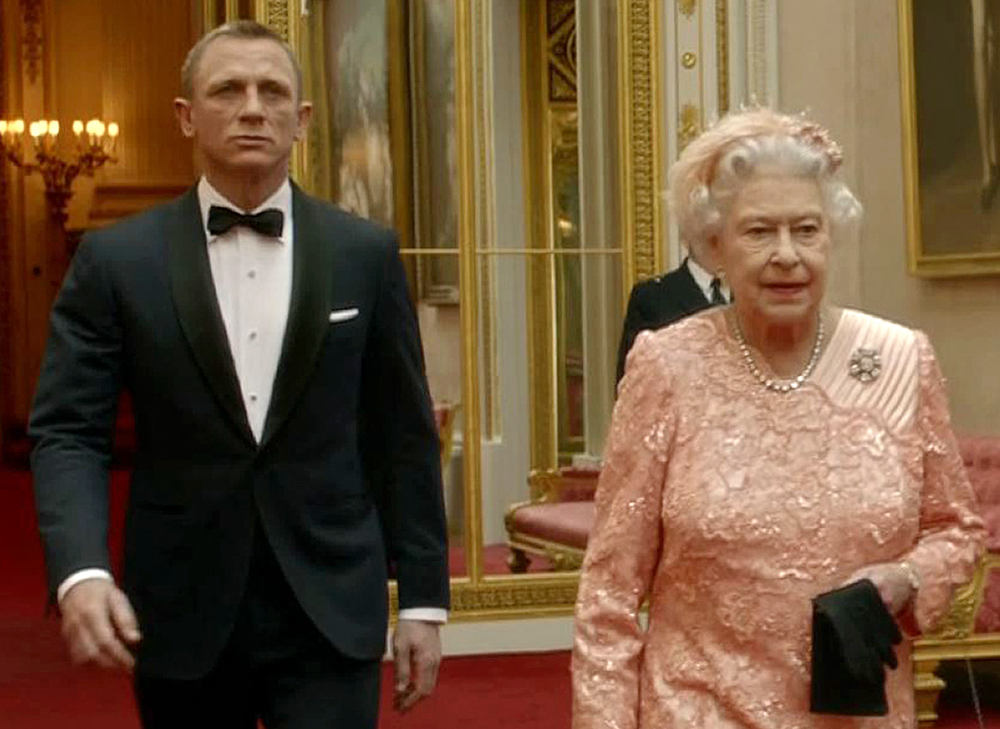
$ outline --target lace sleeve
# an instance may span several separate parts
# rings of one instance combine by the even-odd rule
[[[918,333],[920,380],[919,426],[923,442],[923,458],[924,480],[921,500],[920,529],[917,543],[904,559],[916,570],[920,586],[912,607],[912,615],[919,630],[924,633],[932,630],[948,609],[954,589],[970,579],[977,558],[984,544],[985,532],[951,426],[944,380],[930,343],[922,333]]]
[[[614,413],[596,498],[596,523],[590,538],[581,576],[576,615],[573,661],[573,729],[634,729],[637,725],[639,693],[639,665],[646,635],[638,623],[638,611],[649,589],[659,552],[661,536],[661,496],[674,425],[670,407],[669,372],[652,334],[643,332],[631,350]]]

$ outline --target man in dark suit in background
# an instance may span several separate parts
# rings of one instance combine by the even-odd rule
[[[52,596],[58,601],[69,651],[77,662],[132,669],[143,726],[253,729],[260,718],[269,729],[372,728],[377,725],[380,667],[387,627],[387,580],[390,569],[399,581],[400,622],[394,636],[396,706],[404,711],[433,689],[440,657],[439,627],[448,607],[447,554],[437,437],[425,376],[419,334],[394,234],[304,194],[287,179],[291,149],[305,131],[312,107],[302,100],[301,72],[289,47],[266,27],[244,20],[213,31],[194,46],[182,71],[184,96],[174,101],[182,132],[194,142],[205,176],[181,198],[84,238],[51,314],[50,336],[30,422],[37,506]],[[127,386],[134,402],[138,449],[128,505],[122,590],[112,580],[107,544],[109,464],[117,398]]]
[[[678,268],[663,275],[636,283],[630,294],[618,354],[616,382],[620,382],[624,374],[627,356],[640,331],[659,329],[685,317],[712,306],[729,303],[730,293],[727,285],[720,278],[709,273],[696,250],[690,250],[688,255]]]

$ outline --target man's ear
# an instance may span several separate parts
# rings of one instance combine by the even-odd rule
[[[188,138],[194,137],[194,127],[192,121],[192,112],[190,100],[181,97],[174,98],[174,111],[183,135]]]
[[[299,104],[298,113],[298,123],[295,138],[296,142],[300,140],[305,136],[312,115],[313,107],[311,102],[304,101]]]

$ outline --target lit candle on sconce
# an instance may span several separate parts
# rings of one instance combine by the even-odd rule
[[[32,122],[29,126],[29,133],[36,148],[41,146],[42,138],[47,130],[47,122],[43,120]]]
[[[44,131],[47,132],[47,137],[43,136],[41,140],[42,148],[51,151],[55,150],[57,140],[60,128],[60,123],[56,120],[49,120]]]
[[[91,146],[94,146],[96,142],[96,138],[97,126],[100,122],[96,119],[92,119],[86,123],[86,131],[88,135],[88,141]]]
[[[60,155],[58,142],[62,124],[56,119],[41,119],[25,123],[24,119],[0,119],[0,157],[8,161],[28,175],[38,172],[43,177],[47,201],[52,219],[64,228],[68,218],[67,207],[72,194],[72,186],[76,176],[91,176],[106,164],[116,162],[113,152],[121,127],[116,123],[93,118],[88,121],[76,119],[69,126],[75,136],[75,148]],[[23,148],[23,135],[26,129],[35,153],[33,159],[26,159]]]

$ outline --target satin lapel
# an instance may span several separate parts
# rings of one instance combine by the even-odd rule
[[[331,277],[333,269],[334,247],[331,243],[331,232],[324,229],[319,206],[308,198],[297,186],[292,185],[293,243],[293,261],[291,301],[283,346],[261,442],[262,447],[274,436],[287,419],[315,367],[315,361],[329,327],[329,314],[331,303]]]
[[[176,217],[169,241],[169,271],[175,308],[182,329],[194,356],[223,410],[243,437],[253,444],[255,440],[247,418],[240,386],[219,305],[210,267],[206,237],[201,218],[196,188],[192,188],[179,202],[179,213]]]
[[[674,280],[672,288],[673,294],[685,313],[693,313],[709,307],[710,303],[690,271],[686,261],[673,273]]]

